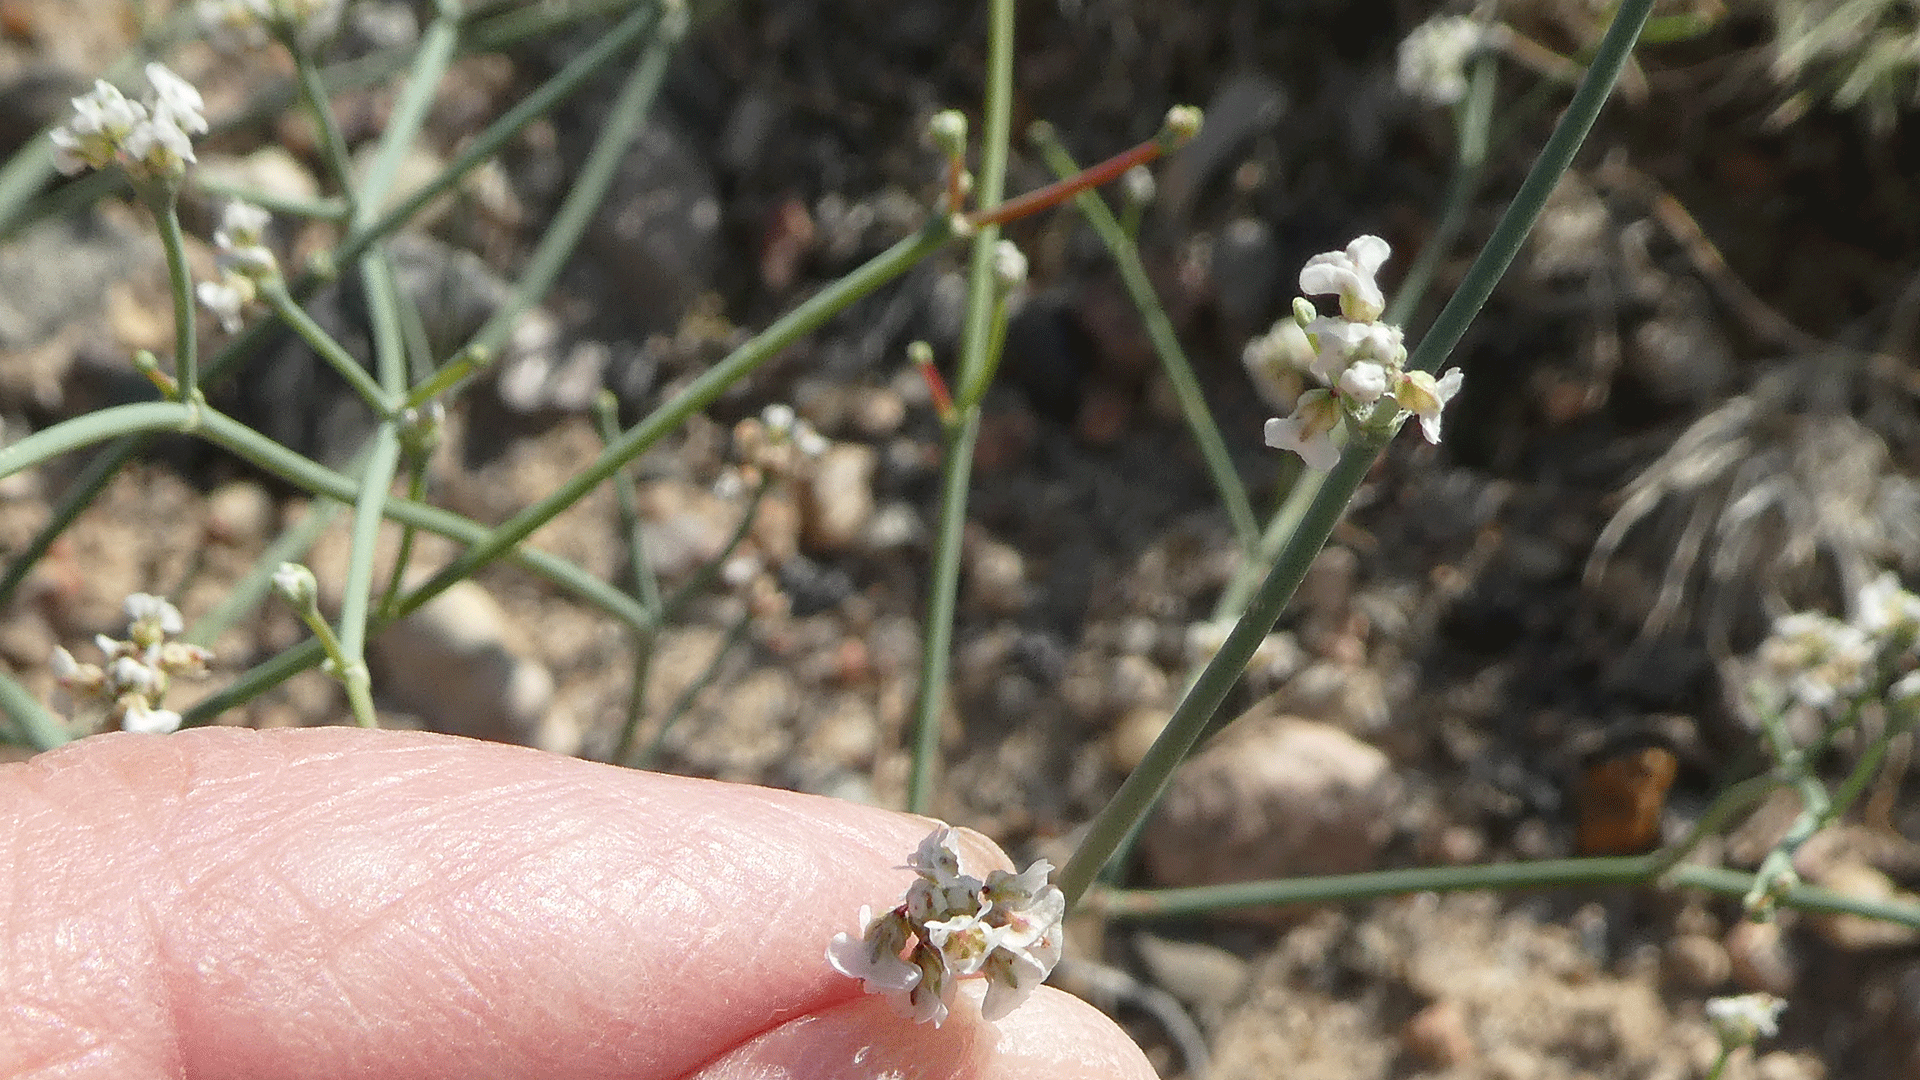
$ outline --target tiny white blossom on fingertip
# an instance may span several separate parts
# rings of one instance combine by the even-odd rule
[[[123,730],[143,734],[169,734],[178,730],[183,725],[183,717],[178,712],[150,707],[143,696],[135,694],[128,696],[121,711],[121,725]]]
[[[1065,896],[1047,881],[1052,864],[1039,860],[1019,875],[996,870],[984,881],[962,872],[952,827],[942,825],[922,840],[904,868],[916,873],[901,903],[877,918],[865,906],[860,910],[861,935],[837,934],[826,952],[830,965],[842,974],[862,980],[868,992],[886,994],[899,1013],[918,1022],[944,1023],[956,980],[982,975],[989,981],[983,1015],[996,1020],[1021,1001],[1048,975],[1061,953]]]
[[[828,949],[828,959],[831,966],[842,974],[861,980],[869,993],[909,991],[920,981],[921,973],[918,967],[901,959],[900,952],[907,946],[907,927],[894,911],[875,919],[869,906],[863,906],[860,911],[861,936],[857,937],[842,932],[833,938]]]

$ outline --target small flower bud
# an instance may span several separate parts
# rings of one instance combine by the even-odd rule
[[[1318,310],[1312,302],[1303,297],[1296,297],[1293,302],[1291,311],[1295,322],[1303,332],[1311,334],[1309,327],[1315,321],[1320,318]],[[1318,350],[1318,343],[1313,346]]]
[[[1121,180],[1121,190],[1126,201],[1133,206],[1144,206],[1152,202],[1157,194],[1157,183],[1151,170],[1142,165],[1135,165],[1123,174]]]
[[[958,110],[948,109],[936,113],[929,119],[926,129],[927,137],[940,152],[951,159],[964,157],[967,149],[968,124],[964,114]]]
[[[996,284],[1003,294],[1010,294],[1026,281],[1028,273],[1028,262],[1025,256],[1011,240],[1001,240],[996,243],[993,255],[993,268]]]
[[[301,615],[317,614],[317,583],[311,571],[301,564],[285,562],[277,569],[272,578],[275,589]]]
[[[1772,1037],[1778,1034],[1778,1019],[1787,1002],[1766,992],[1708,999],[1705,1008],[1706,1016],[1724,1050],[1729,1051],[1752,1045],[1759,1037]]]
[[[1195,137],[1202,126],[1203,113],[1199,107],[1188,105],[1176,105],[1168,110],[1159,137],[1164,146],[1169,149],[1183,145]]]

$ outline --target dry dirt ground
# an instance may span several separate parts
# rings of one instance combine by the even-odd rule
[[[1911,275],[1920,234],[1912,118],[1881,134],[1822,109],[1778,123],[1763,11],[1737,10],[1706,39],[1649,50],[1457,359],[1469,373],[1440,449],[1404,436],[1383,460],[1230,709],[1249,715],[1178,790],[1132,882],[1216,881],[1268,856],[1286,873],[1569,855],[1654,746],[1676,770],[1670,794],[1640,821],[1652,837],[1680,832],[1754,749],[1722,672],[1758,639],[1771,603],[1839,609],[1838,583],[1868,564],[1920,574],[1920,437]],[[1727,1075],[1787,1080],[1920,1076],[1920,952],[1909,934],[1789,914],[1771,929],[1742,926],[1734,902],[1659,892],[1420,897],[1274,916],[1082,927],[1062,982],[1117,1013],[1169,1077],[1689,1078],[1713,1058],[1701,1003],[1714,994],[1766,988],[1790,999],[1782,1035]],[[937,107],[978,108],[981,6],[929,0],[742,0],[695,30],[596,230],[530,334],[454,411],[427,475],[433,501],[489,523],[546,494],[601,445],[584,405],[604,384],[632,421],[754,329],[917,225],[938,171],[916,133]],[[939,812],[1027,853],[1061,856],[1164,719],[1195,656],[1196,631],[1237,564],[1230,533],[1114,273],[1076,219],[1056,213],[1013,229],[1035,265],[976,462]],[[939,429],[902,346],[917,337],[952,355],[960,261],[943,254],[796,346],[636,465],[649,560],[670,589],[726,545],[743,502],[713,490],[729,466],[734,423],[787,400],[836,443],[812,476],[775,484],[721,580],[702,587],[656,643],[639,735],[657,768],[900,804],[938,474]],[[1144,250],[1259,505],[1273,506],[1293,471],[1257,444],[1262,405],[1237,361],[1242,344],[1285,310],[1299,263],[1366,230],[1389,238],[1401,269],[1429,235],[1449,179],[1450,125],[1393,89],[1393,44],[1431,10],[1408,2],[1164,5],[1118,0],[1023,3],[1015,128],[1045,117],[1085,161],[1145,138],[1176,101],[1208,106],[1208,135],[1162,169]],[[50,650],[116,630],[123,596],[153,590],[204,617],[312,503],[218,454],[165,442],[115,478],[0,614],[0,665],[43,694]],[[432,619],[375,646],[382,719],[605,757],[628,713],[635,643],[611,621],[524,572],[494,567]],[[140,391],[125,357],[171,341],[159,250],[141,213],[115,199],[0,238],[0,416],[7,439]],[[591,93],[530,131],[435,216],[402,258],[430,329],[455,334],[525,254],[579,162],[608,93]],[[0,152],[112,60],[138,26],[123,0],[0,0]],[[243,372],[222,403],[306,453],[343,463],[366,423],[309,358],[282,347]],[[1837,887],[1886,890],[1920,883],[1920,804],[1903,765],[1880,784],[1862,819],[1816,847],[1803,870]],[[435,107],[423,170],[590,39],[592,29],[459,64]],[[1566,89],[1510,66],[1468,256],[1549,127]],[[312,134],[297,121],[231,127],[206,142],[208,163],[293,189],[317,183]],[[617,584],[634,580],[622,515],[603,487],[532,541]],[[285,73],[270,57],[225,60],[196,43],[175,54],[219,118]],[[0,557],[22,549],[82,464],[74,460],[0,484]],[[342,722],[340,694],[310,672],[219,721],[259,726]],[[216,685],[302,636],[270,605],[219,634]],[[1502,14],[1563,52],[1591,40],[1585,5],[1513,2]],[[348,50],[406,39],[417,5],[358,0]],[[1792,812],[1774,804],[1702,855],[1751,868]],[[341,121],[356,144],[377,134],[390,98],[376,89],[342,95]],[[347,543],[337,521],[309,555],[325,589],[338,589]],[[324,317],[350,337],[360,316],[336,297]],[[413,573],[446,561],[449,545],[422,540]],[[1048,178],[1016,152],[1015,190]],[[1439,296],[1465,266],[1442,262]]]

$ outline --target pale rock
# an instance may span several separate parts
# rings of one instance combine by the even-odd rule
[[[477,582],[461,581],[389,628],[370,644],[370,659],[378,665],[377,694],[420,716],[432,730],[498,741],[531,744],[540,740],[542,719],[554,695],[555,681],[546,666],[532,656],[531,646],[511,616]]]
[[[856,443],[834,443],[816,462],[803,487],[801,502],[801,536],[807,550],[816,553],[835,553],[847,551],[859,543],[875,512],[873,481],[878,462],[877,454],[871,447]]]
[[[1714,991],[1724,985],[1732,975],[1732,962],[1724,945],[1716,938],[1705,934],[1685,933],[1675,936],[1663,949],[1662,966],[1666,981],[1684,990],[1699,992]]]
[[[1029,603],[1031,590],[1028,586],[1025,559],[1016,548],[991,536],[982,529],[970,529],[964,541],[962,555],[964,572],[963,599],[968,607],[996,615],[1016,615],[1024,611]]]
[[[1402,786],[1383,752],[1331,726],[1293,716],[1252,717],[1229,729],[1180,769],[1144,838],[1145,857],[1152,881],[1166,887],[1362,871],[1371,868],[1379,851],[1391,835]]]
[[[1920,932],[1911,927],[1857,915],[1838,913],[1815,915],[1812,920],[1816,932],[1833,946],[1851,952],[1905,948],[1920,940]],[[1897,887],[1885,873],[1854,858],[1846,858],[1824,867],[1812,883],[1853,899],[1912,907],[1916,899],[1914,895]]]

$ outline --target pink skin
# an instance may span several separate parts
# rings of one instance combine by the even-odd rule
[[[517,748],[430,735],[337,728],[261,732],[215,727],[165,736],[103,735],[0,771],[0,1075],[249,1078],[881,1077],[1152,1080],[1149,1063],[1112,1023],[1078,1000],[1046,988],[998,1026],[979,1020],[977,983],[967,985],[943,1029],[911,1025],[825,963],[826,942],[853,926],[860,904],[893,904],[912,875],[897,868],[931,827],[925,819],[804,795],[629,771]],[[975,875],[1011,864],[988,840],[961,830],[963,864]]]

